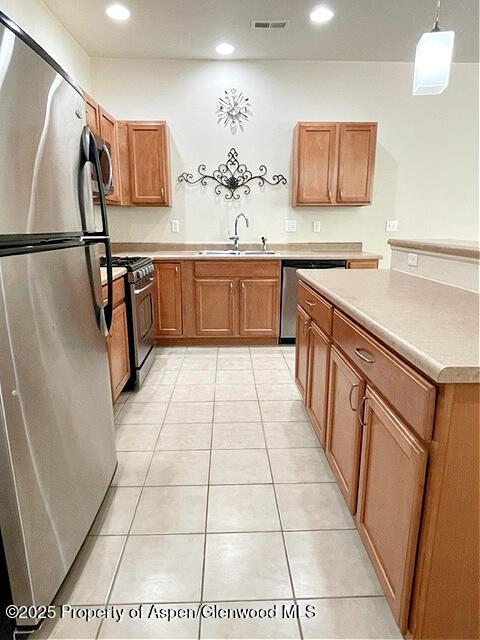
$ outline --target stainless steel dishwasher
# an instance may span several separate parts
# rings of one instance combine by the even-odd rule
[[[286,260],[282,261],[282,287],[281,310],[280,342],[286,344],[291,343],[295,343],[296,325],[297,278],[295,273],[299,269],[346,269],[346,260],[333,260],[325,259],[323,260]]]

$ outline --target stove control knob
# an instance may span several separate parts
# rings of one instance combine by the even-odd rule
[[[150,264],[149,267],[149,273],[153,273],[154,269],[154,268],[153,264]]]

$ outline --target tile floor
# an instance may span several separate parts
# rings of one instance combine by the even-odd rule
[[[95,619],[89,622],[67,618],[48,622],[31,639],[58,638],[401,638],[360,540],[308,419],[294,382],[294,349],[290,347],[246,347],[238,348],[174,347],[157,349],[157,359],[141,391],[122,395],[116,406],[118,469],[103,505],[78,558],[58,595],[57,604],[83,605],[92,608],[116,605],[127,612],[121,621]],[[200,620],[191,614],[202,603],[237,610],[247,607],[275,612],[277,617],[238,619],[206,617]],[[171,610],[172,620],[154,616],[135,617],[136,609],[162,603]],[[281,617],[282,606],[287,610],[298,604],[299,618]],[[308,617],[308,606],[315,607],[316,617]]]

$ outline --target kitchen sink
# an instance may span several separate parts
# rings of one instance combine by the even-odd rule
[[[276,255],[276,251],[251,250],[240,251],[230,250],[204,250],[196,253],[196,255],[213,255],[227,255],[235,256],[254,255]]]

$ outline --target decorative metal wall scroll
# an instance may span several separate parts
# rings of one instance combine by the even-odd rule
[[[213,171],[212,175],[206,174],[206,166],[203,164],[199,165],[198,170],[199,177],[194,178],[193,174],[185,172],[178,177],[178,181],[193,185],[199,183],[203,186],[207,186],[208,181],[212,181],[216,183],[214,191],[216,195],[222,195],[222,190],[226,190],[225,199],[230,200],[239,200],[240,194],[236,192],[241,189],[246,196],[251,192],[249,184],[252,181],[257,181],[258,186],[264,186],[265,183],[273,186],[278,185],[287,185],[287,179],[281,174],[273,175],[270,179],[266,177],[267,171],[267,167],[263,164],[259,166],[258,175],[253,175],[251,171],[247,169],[246,164],[240,164],[238,160],[238,152],[233,148],[229,151],[226,163],[220,164],[218,168]]]
[[[247,122],[250,115],[250,110],[251,104],[249,98],[244,96],[243,92],[239,92],[235,89],[231,89],[230,92],[225,91],[224,96],[219,98],[218,101],[216,114],[218,119],[218,123],[223,123],[226,128],[229,124],[232,133],[236,133],[237,127],[243,131],[243,124]]]

